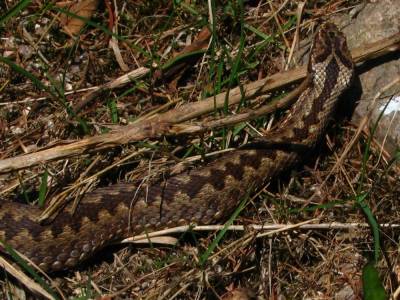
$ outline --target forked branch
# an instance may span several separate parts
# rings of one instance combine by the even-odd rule
[[[0,173],[18,170],[55,160],[77,156],[85,153],[97,151],[149,138],[154,138],[166,135],[173,135],[185,133],[196,133],[204,130],[246,121],[257,117],[262,113],[272,112],[276,108],[284,107],[292,102],[293,97],[299,90],[293,93],[282,102],[268,104],[256,110],[248,111],[243,114],[231,116],[224,119],[215,120],[206,124],[180,124],[210,112],[225,105],[225,98],[229,99],[229,105],[237,104],[244,98],[249,99],[294,82],[306,77],[306,67],[303,66],[292,70],[278,73],[263,79],[229,90],[228,95],[224,92],[200,101],[186,104],[163,113],[157,114],[129,125],[117,127],[109,133],[82,139],[78,141],[6,159],[0,160]],[[356,48],[351,51],[354,62],[358,63],[396,51],[400,49],[400,32],[390,37],[361,47]]]

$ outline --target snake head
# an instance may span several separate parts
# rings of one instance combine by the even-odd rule
[[[313,71],[311,66],[314,65],[335,59],[338,65],[342,65],[349,69],[353,69],[353,64],[351,55],[347,45],[346,38],[342,32],[340,32],[336,25],[327,22],[321,25],[314,39],[313,46],[311,52],[310,60],[309,65],[309,71]]]
[[[315,85],[325,87],[332,92],[339,90],[339,86],[348,87],[353,77],[353,73],[354,68],[351,54],[348,48],[345,36],[333,23],[325,23],[321,25],[314,38],[313,45],[311,51],[308,67],[309,76],[313,79]]]

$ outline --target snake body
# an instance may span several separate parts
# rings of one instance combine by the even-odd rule
[[[353,65],[344,35],[333,24],[324,23],[315,35],[308,65],[308,82],[307,87],[280,126],[264,139],[278,147],[268,147],[240,148],[203,167],[179,174],[148,186],[136,186],[127,182],[97,189],[85,195],[74,213],[67,206],[50,224],[42,225],[35,221],[41,211],[37,207],[11,202],[0,202],[0,239],[27,257],[45,271],[54,271],[72,268],[106,245],[130,236],[176,226],[191,224],[209,224],[228,217],[251,187],[256,188],[300,160],[301,153],[280,145],[296,145],[307,149],[314,147],[323,133],[335,107],[339,95],[349,86],[353,73]]]

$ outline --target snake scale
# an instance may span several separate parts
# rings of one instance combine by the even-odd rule
[[[301,159],[302,154],[287,147],[280,147],[280,144],[301,146],[307,149],[314,147],[323,134],[337,102],[338,97],[350,84],[353,73],[353,63],[343,34],[331,22],[321,25],[314,38],[308,65],[307,86],[278,128],[274,130],[263,139],[267,142],[278,145],[278,147],[259,147],[239,148],[202,167],[178,174],[148,186],[136,186],[127,182],[97,189],[84,195],[74,214],[67,205],[50,224],[42,225],[35,221],[41,211],[35,207],[18,203],[1,201],[0,206],[0,239],[27,257],[45,271],[54,271],[72,268],[108,244],[136,234],[187,224],[211,224],[229,216],[251,187],[258,187]]]

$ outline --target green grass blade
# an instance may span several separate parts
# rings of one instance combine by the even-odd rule
[[[367,142],[366,148],[364,152],[363,157],[361,171],[361,175],[358,184],[357,192],[356,201],[366,216],[371,228],[373,234],[374,242],[374,259],[376,263],[379,259],[380,253],[380,237],[379,226],[370,208],[365,200],[369,194],[369,192],[363,192],[364,186],[364,182],[366,178],[367,174],[367,163],[370,156],[370,150],[373,137],[378,127],[379,122],[387,108],[392,98],[390,98],[387,102],[382,110],[373,126]]]
[[[28,195],[27,190],[21,177],[20,174],[18,174],[18,178],[20,187],[22,190],[23,196],[26,203],[30,203],[30,200]]]
[[[206,49],[200,49],[198,50],[192,51],[187,53],[183,53],[183,54],[176,56],[178,57],[173,58],[165,63],[161,68],[164,71],[171,67],[172,66],[182,61],[184,61],[188,58],[202,54],[206,53]]]
[[[108,107],[110,111],[110,115],[112,123],[117,124],[119,120],[118,113],[117,104],[116,106],[116,101],[112,100],[109,100],[107,104]]]
[[[222,89],[222,79],[224,67],[224,60],[222,59],[218,62],[217,67],[216,79],[215,81],[214,94],[212,95],[216,96],[216,95],[220,93]],[[215,99],[215,97],[214,96],[214,101]],[[217,104],[213,105],[216,106],[216,105]]]
[[[16,64],[12,61],[7,58],[0,56],[0,62],[2,62],[8,65],[9,66],[16,72],[31,80],[38,89],[43,90],[49,92],[52,96],[57,97],[50,89],[46,86],[34,75]]]
[[[208,259],[211,254],[215,249],[218,245],[226,233],[229,226],[233,224],[234,221],[239,215],[246,205],[248,198],[249,195],[247,194],[240,203],[239,205],[230,218],[225,224],[222,230],[218,232],[217,236],[216,237],[211,244],[207,249],[200,257],[199,262],[201,267],[204,267],[204,265]]]
[[[266,42],[270,42],[273,41],[274,38],[270,35],[268,35],[264,33],[256,28],[248,24],[244,24],[244,28],[252,32],[258,36]]]
[[[0,240],[0,242],[6,251],[17,263],[20,266],[28,273],[29,273],[36,282],[51,295],[55,298],[53,299],[59,299],[56,293],[47,283],[32,267],[27,264],[25,260],[21,258],[18,254],[12,247]]]
[[[216,23],[217,22],[216,15],[216,5],[214,0],[210,0],[211,16],[210,16],[212,19],[210,31],[211,31],[211,37],[209,51],[210,51],[209,70],[210,70],[209,75],[209,83],[213,82],[214,96],[214,107],[216,107],[215,105],[216,97],[215,99],[216,94],[216,90],[215,75],[218,72],[216,62],[217,64],[217,57],[218,57],[217,53],[218,37]],[[217,111],[215,108],[214,112],[216,115]],[[223,61],[223,58],[219,63]]]
[[[238,53],[235,59],[232,70],[230,75],[228,88],[226,93],[225,100],[224,110],[226,114],[228,112],[229,94],[231,87],[232,87],[234,82],[238,83],[238,85],[240,84],[239,80],[239,76],[238,74],[242,60],[243,52],[245,44],[244,23],[244,15],[243,0],[239,0],[240,10],[240,25],[241,23],[240,32],[240,41],[239,46]]]
[[[385,290],[381,281],[379,277],[379,274],[375,267],[373,263],[369,263],[363,268],[362,275],[363,288],[364,296],[363,300],[383,300],[388,299]]]
[[[245,127],[246,129],[247,124],[244,122],[237,124],[234,128],[232,132],[232,136],[234,137],[240,133]]]
[[[191,13],[192,15],[197,16],[201,15],[194,7],[190,5],[185,3],[186,2],[180,2],[179,5],[184,9]]]
[[[364,193],[356,197],[356,201],[366,216],[369,224],[370,224],[373,235],[374,243],[374,258],[375,262],[377,262],[379,258],[380,254],[380,237],[379,226],[372,212],[372,211],[367,204],[365,200],[369,194],[370,193]]]
[[[22,0],[20,1],[8,11],[4,14],[5,15],[0,16],[0,26],[4,24],[6,22],[11,18],[17,15],[29,5],[33,1],[29,0]]]
[[[38,204],[40,208],[44,207],[45,201],[46,196],[47,192],[48,171],[46,169],[41,178],[41,182],[39,190]]]

